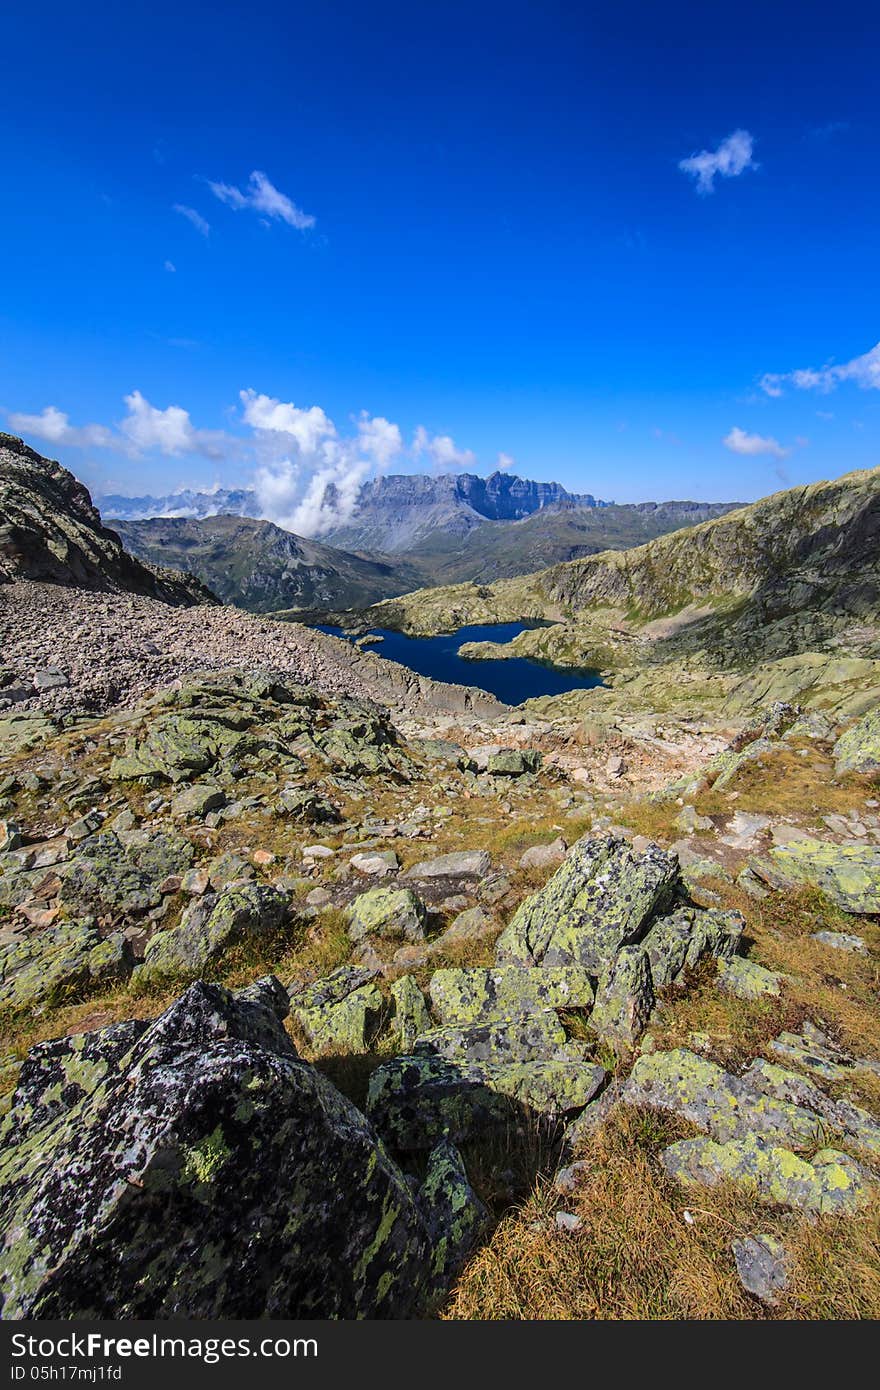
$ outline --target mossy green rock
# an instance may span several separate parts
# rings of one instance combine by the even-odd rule
[[[308,788],[295,787],[286,789],[281,794],[278,808],[281,813],[296,821],[308,824],[337,824],[341,818],[338,809],[327,797]]]
[[[488,1210],[471,1187],[461,1155],[452,1143],[442,1139],[428,1155],[425,1177],[418,1194],[418,1203],[425,1215],[431,1240],[431,1279],[435,1288],[442,1289],[459,1273],[468,1256],[488,1230],[490,1219]]]
[[[99,987],[107,988],[126,979],[132,971],[134,960],[128,940],[119,931],[103,937],[92,921],[66,921],[0,944],[0,1008],[15,1010],[40,1004],[57,1004]]]
[[[524,1061],[540,1058],[550,1058],[566,1045],[566,1033],[553,1009],[544,1009],[510,1019],[466,1024],[450,1024],[423,1032],[412,1050],[417,1054],[432,1054],[452,1060],[501,1062],[513,1060]]]
[[[839,845],[824,841],[804,838],[770,849],[769,857],[786,878],[818,888],[837,906],[848,913],[873,915],[880,913],[880,847],[847,844]]]
[[[592,1006],[594,993],[589,973],[580,967],[570,966],[526,970],[518,966],[497,966],[493,968],[479,967],[440,969],[431,977],[429,989],[433,1009],[442,1024],[458,1024],[507,1019],[545,1009],[584,1009]]]
[[[635,1042],[646,1026],[655,1003],[649,959],[640,946],[624,946],[604,968],[598,982],[594,1007],[590,1017],[590,1027],[596,1034],[613,1042],[631,1044]]]
[[[718,968],[718,982],[721,989],[749,1002],[755,1002],[763,998],[779,998],[783,983],[783,976],[767,969],[756,962],[740,957],[733,958],[719,961]]]
[[[743,1079],[756,1090],[814,1111],[833,1129],[839,1131],[862,1151],[875,1158],[880,1156],[880,1122],[872,1115],[846,1098],[835,1099],[824,1092],[813,1082],[799,1074],[762,1058],[755,1060],[743,1075]]]
[[[844,731],[838,739],[833,748],[836,770],[838,774],[853,772],[861,774],[880,774],[880,704]]]
[[[623,1089],[622,1097],[625,1103],[671,1112],[688,1120],[720,1142],[758,1135],[769,1142],[782,1143],[798,1148],[808,1148],[815,1143],[821,1132],[821,1121],[817,1115],[798,1105],[757,1091],[746,1080],[725,1071],[714,1063],[685,1049],[639,1056]]]
[[[682,908],[654,923],[642,941],[642,947],[650,963],[653,986],[658,989],[676,982],[686,969],[693,969],[705,955],[711,955],[720,958],[731,958],[738,948],[744,925],[743,917],[736,912]]]
[[[288,911],[287,895],[280,890],[255,883],[234,883],[215,894],[207,894],[185,910],[179,925],[155,934],[147,943],[144,958],[135,975],[135,984],[152,984],[168,979],[180,979],[200,973],[235,946],[254,943],[278,934],[286,922]]]
[[[344,965],[325,977],[303,987],[294,987],[291,991],[291,1011],[316,1053],[361,1053],[367,1050],[384,1005],[383,996],[374,981],[377,972],[372,967]]]
[[[575,844],[562,865],[542,889],[522,904],[497,942],[496,957],[499,963],[552,966],[577,964],[597,975],[623,945],[639,940],[651,918],[669,899],[678,876],[677,859],[653,844],[639,855],[625,842],[609,838],[583,839]]]
[[[426,1213],[366,1119],[316,1069],[298,1057],[275,1011],[282,1013],[277,982],[265,982],[236,999],[218,986],[195,984],[153,1024],[118,1025],[72,1049],[69,1038],[36,1048],[23,1069],[12,1111],[4,1124],[0,1169],[0,1220],[6,1233],[0,1253],[0,1289],[5,1319],[399,1318],[419,1315],[476,1231],[479,1220],[451,1155],[439,1157],[418,1197],[437,1206]]]
[[[824,1150],[810,1163],[787,1149],[752,1136],[723,1143],[702,1137],[681,1141],[663,1151],[662,1160],[668,1175],[687,1185],[714,1186],[726,1182],[742,1186],[765,1200],[817,1214],[851,1214],[862,1208],[870,1198],[871,1186],[864,1169],[847,1155],[831,1150]]]
[[[403,975],[391,985],[391,993],[393,1008],[393,1025],[402,1052],[407,1053],[411,1051],[418,1036],[432,1028],[432,1022],[428,1006],[423,993],[413,976]]]
[[[394,941],[418,941],[424,938],[427,910],[423,902],[410,888],[377,888],[358,895],[347,908],[345,913],[351,940],[357,943],[371,936]]]
[[[396,1058],[378,1067],[371,1076],[366,1110],[381,1134],[394,1146],[406,1151],[430,1148],[443,1136],[458,1144],[496,1127],[532,1129],[538,1115],[564,1115],[586,1105],[605,1080],[605,1070],[578,1057],[500,1063],[452,1061],[438,1056],[414,1055]]]

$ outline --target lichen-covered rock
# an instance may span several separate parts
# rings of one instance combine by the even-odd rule
[[[372,937],[390,941],[421,941],[424,937],[427,911],[423,902],[410,888],[378,888],[358,895],[345,910],[349,937],[355,944]]]
[[[497,1020],[466,1024],[449,1024],[423,1032],[412,1049],[415,1054],[432,1054],[452,1060],[501,1062],[510,1060],[525,1061],[540,1058],[550,1058],[566,1045],[566,1033],[553,1009],[545,1009],[506,1020]]]
[[[316,1053],[361,1053],[366,1051],[384,1006],[383,996],[374,982],[377,972],[374,967],[343,965],[325,977],[305,986],[293,986],[290,992],[292,1013]]]
[[[270,987],[238,1001],[218,986],[196,983],[153,1024],[121,1025],[80,1041],[67,1039],[36,1048],[25,1065],[4,1131],[0,1169],[0,1214],[6,1235],[0,1257],[3,1318],[373,1318],[415,1316],[476,1233],[477,1221],[464,1176],[450,1154],[439,1155],[419,1193],[419,1202],[435,1204],[426,1216],[366,1119],[311,1065],[299,1059],[276,1014],[279,991]]]
[[[487,759],[486,771],[491,776],[519,777],[527,773],[534,772],[539,768],[542,760],[540,752],[529,750],[502,749],[489,755]]]
[[[93,920],[63,922],[0,942],[0,1008],[15,1010],[40,1004],[56,1004],[98,987],[109,987],[126,979],[132,971],[134,960],[130,944],[120,931],[102,937]]]
[[[590,1017],[590,1027],[599,1036],[616,1042],[630,1044],[634,1043],[646,1026],[655,1002],[650,965],[647,956],[640,946],[624,946],[604,968],[598,982],[594,1007]]]
[[[226,794],[221,788],[205,783],[198,783],[186,788],[175,796],[170,812],[174,817],[193,819],[201,819],[210,812],[223,807],[226,802]]]
[[[406,871],[405,877],[415,879],[429,879],[446,877],[484,879],[491,871],[491,860],[489,854],[482,850],[447,853],[415,864]]]
[[[652,915],[661,909],[671,894],[678,872],[677,860],[652,843],[644,853],[637,855],[627,843],[609,838],[596,839],[584,838],[573,847],[565,861],[544,887],[522,904],[497,942],[496,957],[499,963],[552,966],[577,964],[597,975],[623,945],[637,941],[643,934]]]
[[[298,822],[310,824],[334,824],[342,820],[339,810],[329,798],[309,788],[291,787],[281,792],[278,805],[279,812]]]
[[[391,993],[393,1009],[393,1025],[402,1052],[409,1053],[419,1035],[429,1030],[432,1025],[429,1009],[423,993],[412,975],[407,974],[402,976],[391,985]]]
[[[184,978],[200,973],[234,947],[268,939],[280,932],[287,919],[288,909],[287,895],[279,889],[253,883],[232,883],[216,894],[206,894],[186,909],[178,925],[153,935],[147,943],[144,958],[135,975],[135,984],[152,984],[163,980]]]
[[[721,790],[729,786],[741,769],[746,765],[773,751],[774,743],[770,738],[760,737],[742,748],[727,750],[715,756],[707,765],[703,774],[709,784],[717,790]]]
[[[723,1143],[703,1137],[680,1141],[664,1150],[661,1156],[666,1172],[681,1183],[714,1186],[724,1182],[740,1185],[768,1201],[818,1214],[852,1213],[864,1206],[870,1197],[871,1186],[863,1168],[847,1155],[833,1150],[823,1150],[809,1163],[789,1150],[752,1135]]]
[[[786,880],[813,886],[825,893],[835,905],[847,912],[860,915],[880,914],[880,846],[839,845],[824,841],[804,838],[770,849],[769,858]]]
[[[849,772],[864,774],[880,774],[880,704],[846,729],[837,740],[833,749],[837,775]]]
[[[812,934],[812,939],[823,945],[836,949],[859,954],[867,954],[867,947],[864,939],[856,934],[826,930],[822,930]]]
[[[524,852],[519,861],[519,866],[524,869],[537,868],[554,868],[564,861],[568,848],[566,840],[560,836],[550,843],[532,846]]]
[[[825,1080],[833,1081],[844,1080],[851,1074],[853,1059],[826,1040],[809,1035],[806,1026],[801,1034],[784,1031],[771,1041],[770,1048],[777,1056],[802,1067],[807,1071]]]
[[[533,1126],[536,1115],[562,1115],[584,1107],[606,1079],[604,1069],[577,1057],[500,1063],[452,1061],[432,1054],[397,1057],[375,1069],[370,1079],[367,1111],[379,1131],[392,1145],[405,1151],[431,1148],[442,1135],[458,1143],[497,1127]]]
[[[682,908],[654,923],[642,941],[642,947],[649,960],[654,988],[659,989],[677,981],[684,970],[694,968],[705,955],[726,958],[732,957],[738,948],[744,925],[743,917],[736,912]]]
[[[812,1110],[834,1129],[839,1131],[860,1149],[875,1157],[880,1156],[880,1121],[866,1111],[844,1098],[833,1099],[806,1077],[761,1058],[755,1060],[743,1075],[743,1079],[755,1090]]]
[[[741,957],[720,960],[718,966],[718,982],[721,989],[747,1001],[754,1002],[763,998],[774,998],[780,995],[784,979],[780,974],[769,970],[754,961]]]
[[[626,1104],[643,1106],[678,1114],[721,1142],[758,1135],[770,1142],[781,1143],[797,1148],[807,1148],[815,1143],[821,1132],[821,1121],[817,1115],[798,1105],[755,1090],[746,1079],[734,1076],[712,1062],[684,1048],[639,1056],[623,1089],[622,1098]]]
[[[561,1009],[589,1008],[593,1004],[594,993],[589,974],[580,967],[568,966],[540,969],[524,969],[518,966],[497,966],[493,968],[477,967],[437,970],[431,978],[429,991],[433,1008],[441,1023],[466,1023],[506,1019],[548,1008]]]
[[[489,1212],[471,1186],[460,1154],[453,1144],[444,1139],[434,1147],[428,1157],[425,1178],[419,1189],[418,1204],[425,1216],[431,1242],[430,1268],[432,1290],[445,1289],[459,1272],[489,1226]]]
[[[767,1233],[756,1236],[733,1240],[731,1246],[739,1279],[744,1289],[770,1308],[779,1304],[779,1297],[786,1289],[788,1282],[787,1253],[782,1242]]]

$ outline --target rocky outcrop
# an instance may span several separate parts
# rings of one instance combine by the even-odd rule
[[[0,433],[0,582],[29,579],[93,589],[123,591],[146,595],[180,606],[215,602],[214,596],[195,578],[145,565],[128,554],[116,533],[104,527],[86,488],[62,466],[39,455],[16,437]]]
[[[3,1318],[404,1318],[425,1310],[446,1285],[483,1229],[486,1214],[470,1188],[459,1156],[447,1141],[433,1150],[422,1182],[411,1185],[362,1115],[317,1070],[299,1058],[281,1023],[288,1001],[278,982],[269,977],[234,997],[220,987],[196,983],[154,1023],[122,1023],[100,1032],[39,1045],[26,1061],[4,1130],[0,1163],[0,1217],[6,1234],[0,1254],[0,1290]]]

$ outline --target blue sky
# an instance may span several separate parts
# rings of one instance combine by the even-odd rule
[[[4,209],[0,229],[0,421],[73,469],[99,493],[259,481],[269,515],[320,530],[323,480],[350,487],[371,471],[503,467],[617,500],[675,497],[744,498],[880,462],[880,307],[878,299],[880,96],[875,64],[880,27],[876,6],[775,3],[729,7],[685,4],[459,3],[191,4],[48,4],[10,7],[0,22],[4,59]]]

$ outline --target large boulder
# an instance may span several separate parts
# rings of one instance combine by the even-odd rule
[[[833,749],[837,775],[849,772],[874,775],[880,774],[880,704],[844,731],[837,740]]]
[[[305,985],[295,983],[290,990],[292,1013],[312,1049],[319,1054],[366,1052],[384,1007],[383,995],[374,981],[378,971],[372,966],[342,965],[329,975]]]
[[[549,1008],[562,1009],[584,1009],[592,1006],[594,994],[589,974],[577,965],[540,969],[524,969],[518,966],[497,966],[493,968],[479,967],[452,968],[435,971],[430,981],[429,990],[433,1009],[441,1023],[459,1024],[500,1020]]]
[[[565,861],[544,887],[522,904],[497,942],[496,957],[499,963],[552,966],[578,964],[597,976],[613,958],[621,946],[641,939],[651,918],[664,906],[672,893],[678,874],[677,858],[651,843],[643,853],[637,853],[625,842],[607,838],[583,838],[573,847]]]
[[[216,894],[206,894],[185,911],[178,925],[155,934],[147,943],[143,962],[137,969],[135,980],[136,984],[151,984],[168,979],[180,979],[200,973],[234,947],[268,940],[281,931],[288,914],[288,896],[279,889],[250,882],[231,883]]]
[[[797,1208],[813,1214],[851,1214],[865,1206],[871,1196],[871,1182],[865,1169],[848,1155],[832,1149],[822,1150],[807,1161],[787,1149],[752,1136],[722,1143],[701,1136],[673,1144],[662,1152],[661,1160],[669,1176],[688,1186],[698,1185],[711,1187],[723,1183],[732,1183],[773,1204]]]
[[[427,917],[427,911],[423,902],[410,888],[377,888],[356,896],[345,911],[349,937],[356,944],[371,938],[401,942],[423,940]]]
[[[457,1154],[447,1145],[430,1156],[426,1178],[416,1194],[363,1115],[296,1052],[282,1025],[287,995],[271,977],[236,997],[218,986],[196,983],[154,1023],[124,1023],[93,1034],[42,1044],[30,1052],[1,1136],[0,1221],[6,1234],[0,1252],[0,1294],[4,1319],[400,1318],[420,1313],[462,1260],[482,1227],[485,1214],[471,1191]]]
[[[845,844],[841,845],[807,837],[771,848],[768,861],[753,861],[754,870],[774,886],[808,885],[818,888],[837,906],[846,912],[858,915],[872,915],[880,913],[880,846]]]
[[[61,922],[0,941],[0,1008],[13,1011],[37,1005],[53,1005],[72,1000],[86,992],[120,983],[130,975],[135,961],[129,942],[120,931],[102,937],[93,920]]]

